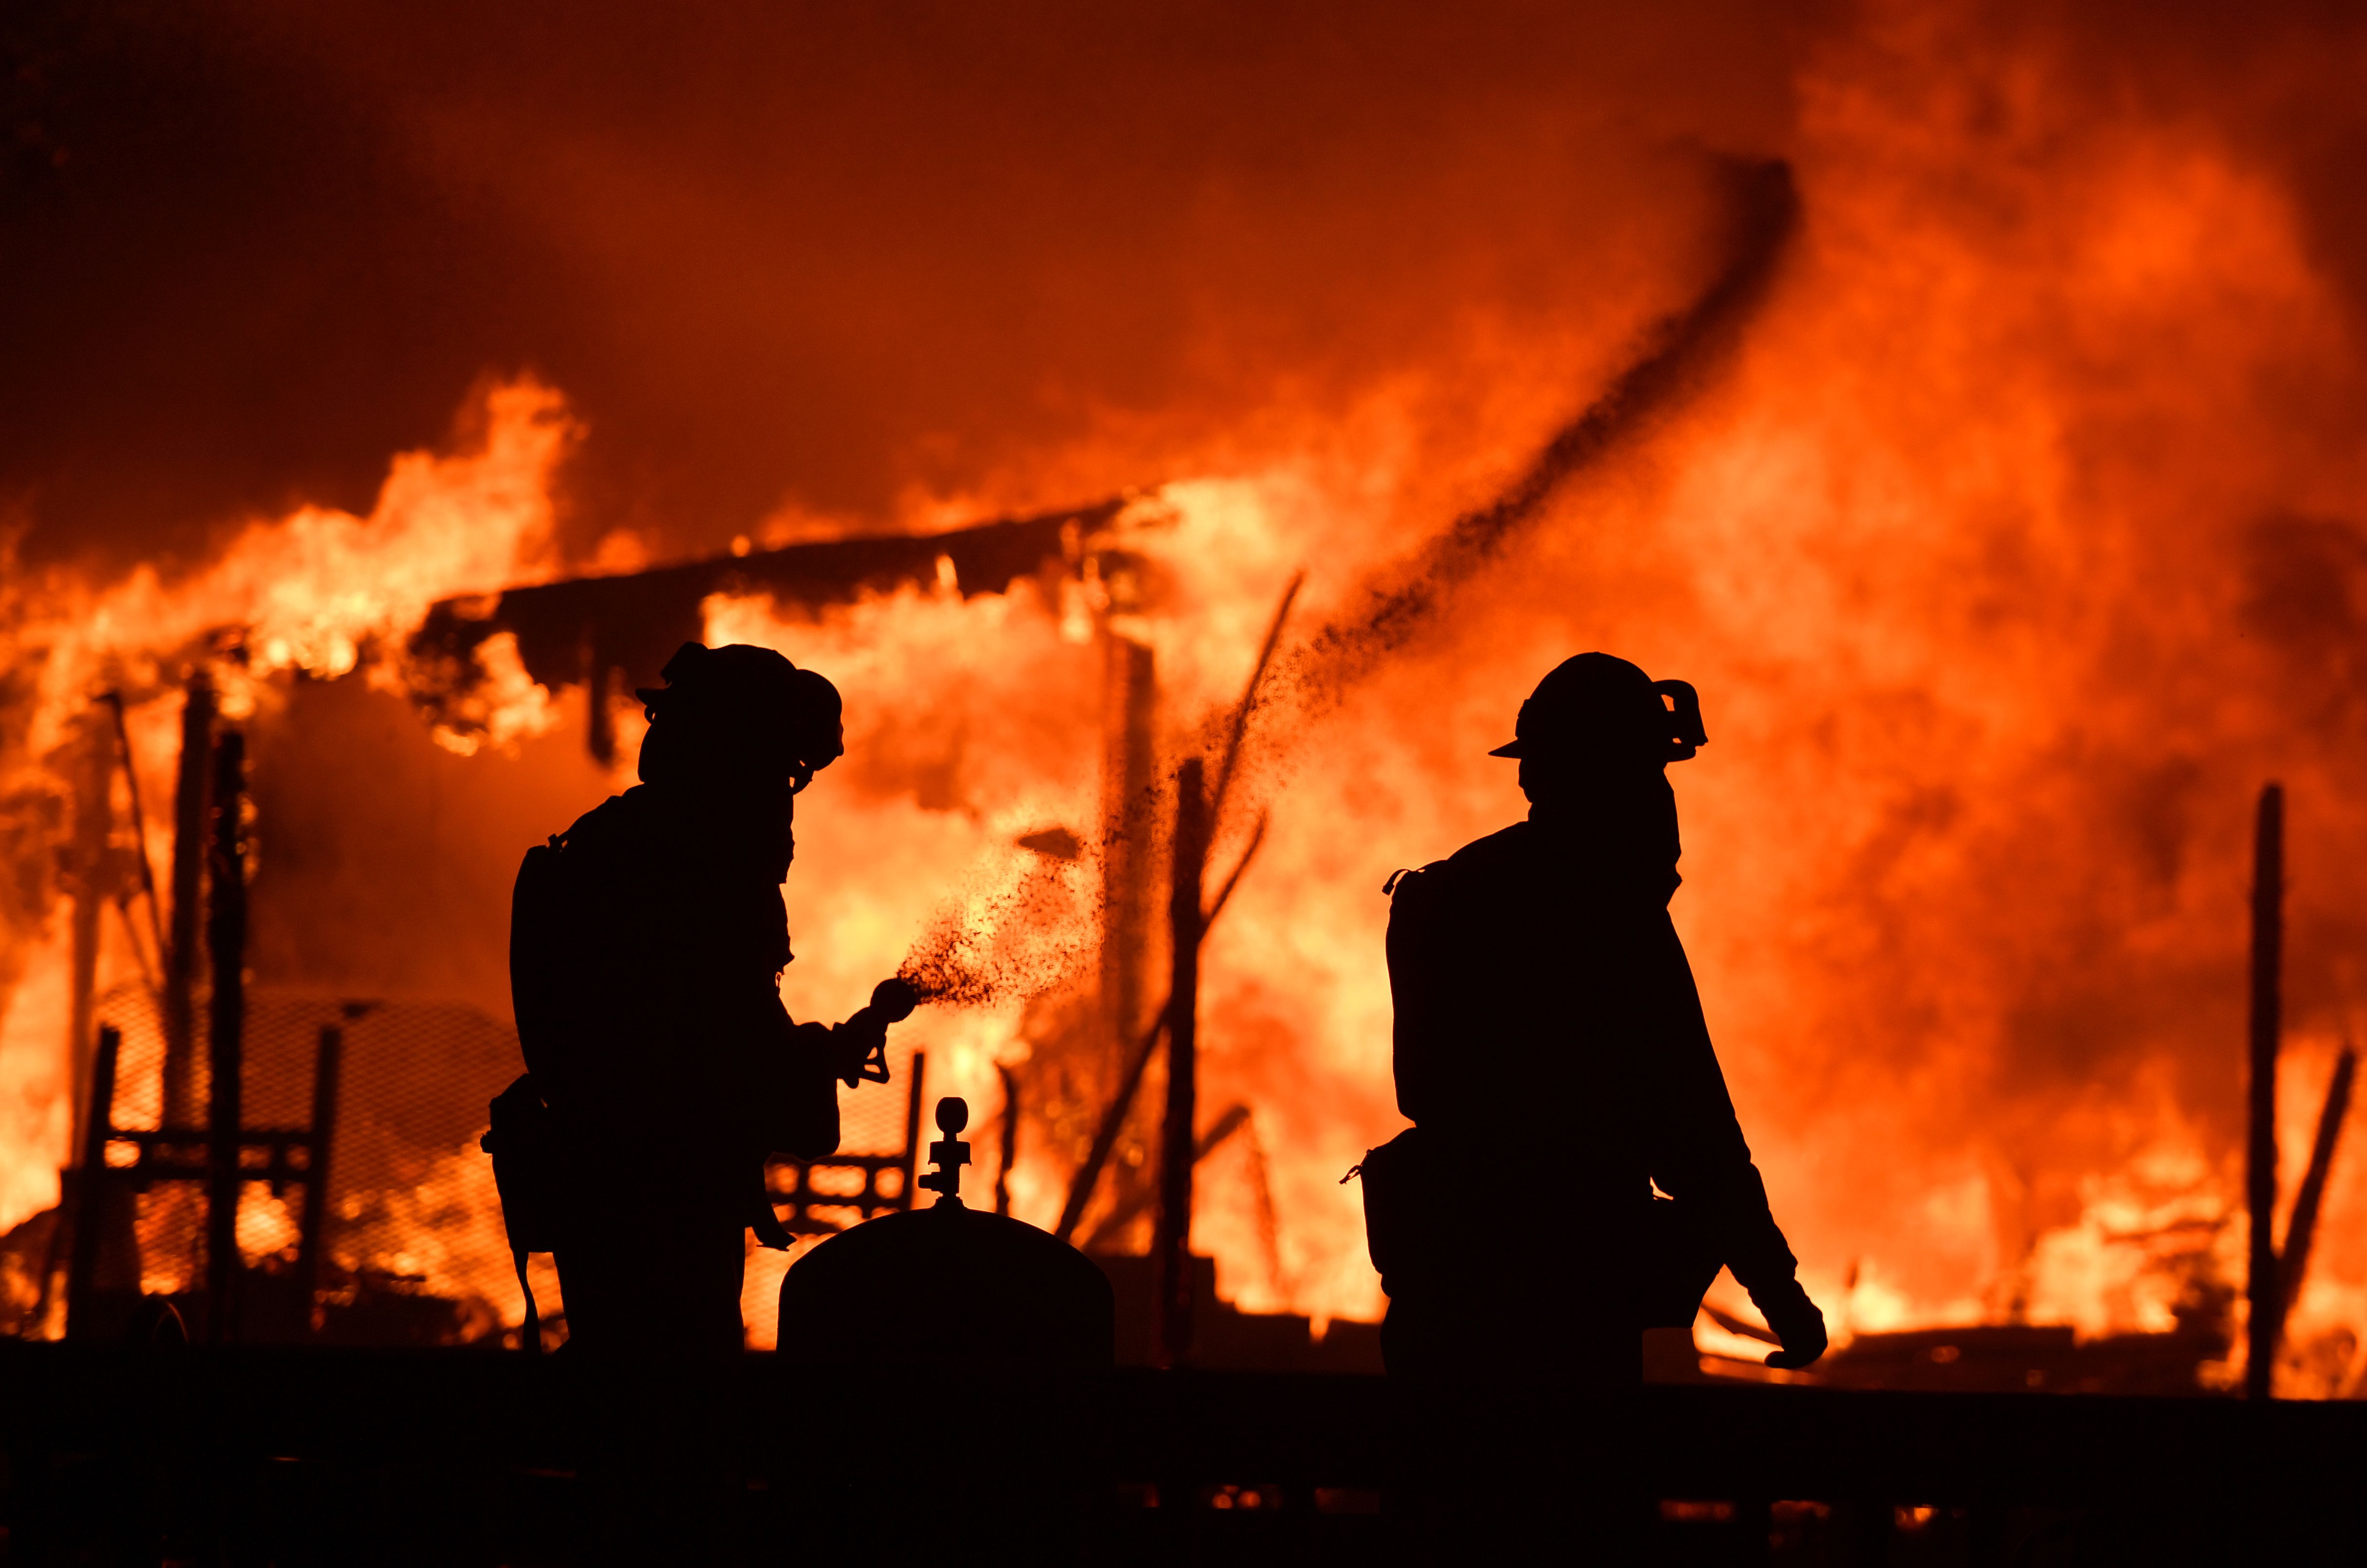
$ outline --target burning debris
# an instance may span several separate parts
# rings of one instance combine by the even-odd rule
[[[1636,264],[1546,331],[1477,316],[1358,396],[1238,446],[1087,444],[995,488],[1013,506],[931,502],[800,540],[746,517],[742,549],[658,567],[586,535],[565,478],[608,434],[544,380],[491,385],[471,436],[395,460],[374,502],[297,507],[225,536],[182,570],[11,570],[0,615],[10,670],[0,731],[0,1204],[11,1311],[54,1332],[71,1261],[58,1173],[83,1156],[100,1025],[128,1042],[120,1129],[147,1137],[202,1124],[213,1002],[244,983],[251,1035],[271,1007],[457,1008],[498,1032],[507,874],[516,856],[630,773],[643,720],[626,693],[684,639],[770,646],[841,683],[856,729],[799,852],[787,995],[799,1014],[842,1016],[892,971],[937,1000],[911,1024],[946,1092],[1016,1107],[992,1155],[1013,1214],[1129,1253],[1154,1241],[1168,1088],[1156,1044],[1174,951],[1167,899],[1176,769],[1247,713],[1233,806],[1214,825],[1210,866],[1258,861],[1201,951],[1197,1098],[1254,1118],[1193,1169],[1194,1239],[1241,1307],[1357,1324],[1381,1307],[1340,1170],[1391,1131],[1378,882],[1502,818],[1506,792],[1470,764],[1535,671],[1578,646],[1622,646],[1719,693],[1720,753],[1687,784],[1688,879],[1677,904],[1741,1104],[1816,1293],[1851,1304],[1843,1336],[2071,1329],[2078,1346],[2281,1317],[2294,1389],[2358,1387],[2360,1166],[2338,1139],[2360,921],[2324,871],[2360,849],[2357,642],[2367,573],[2350,435],[2319,421],[2348,384],[2347,299],[2282,165],[2200,120],[2095,105],[2056,46],[1897,19],[1797,66],[1798,134],[1786,157],[1686,163]],[[413,1280],[485,1335],[519,1315],[469,1139],[431,1081],[368,1190],[333,1190],[319,1238],[321,1280]],[[2241,812],[2266,773],[2287,780],[2294,819],[2282,1061],[2256,1165],[2312,1199],[2265,1312],[2225,1299],[2253,1247],[2241,1174]],[[203,831],[181,831],[187,734],[239,736],[249,758],[250,975],[216,990],[204,963]],[[302,1246],[301,1182],[232,1225],[248,1269]],[[139,1265],[198,1250],[142,1231],[195,1197],[160,1179],[132,1207]],[[1303,569],[1301,626],[1238,705],[1277,593]],[[878,1169],[812,1176],[893,1184],[901,1100],[858,1130]],[[95,1275],[128,1279],[123,1226],[108,1220]],[[1517,1085],[1502,1097],[1508,1138],[1535,1120]],[[750,1270],[758,1341],[776,1282]],[[1123,495],[1112,475],[1196,475]]]

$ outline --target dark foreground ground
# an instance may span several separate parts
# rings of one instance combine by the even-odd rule
[[[1614,1400],[1538,1390],[1411,1392],[1366,1377],[1128,1371],[1058,1382],[982,1368],[886,1371],[752,1356],[730,1366],[604,1369],[490,1351],[148,1350],[0,1342],[0,1515],[6,1563],[540,1564],[614,1561],[838,1562],[1388,1564],[1456,1540],[1474,1512],[1514,1514],[1549,1533],[1553,1558],[1577,1562],[1611,1506],[1587,1483],[1627,1463],[1648,1561],[1658,1562],[1987,1563],[2358,1562],[2367,1558],[2367,1405],[2074,1396],[1882,1393],[1795,1387],[1659,1386]],[[653,1518],[673,1534],[665,1546],[617,1544]]]

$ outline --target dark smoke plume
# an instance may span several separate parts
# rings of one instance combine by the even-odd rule
[[[1376,573],[1360,606],[1327,625],[1283,660],[1270,682],[1291,694],[1300,713],[1308,717],[1332,707],[1385,657],[1399,649],[1434,621],[1458,591],[1504,553],[1569,480],[1594,467],[1693,389],[1736,340],[1740,327],[1765,296],[1798,219],[1798,197],[1788,164],[1771,161],[1730,168],[1733,226],[1729,261],[1697,300],[1656,328],[1653,345],[1574,420],[1558,431],[1528,469],[1494,500],[1458,517],[1410,558]]]

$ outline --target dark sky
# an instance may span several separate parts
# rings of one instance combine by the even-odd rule
[[[238,517],[306,499],[366,508],[392,451],[441,441],[479,378],[532,368],[568,393],[591,433],[570,479],[570,547],[627,524],[672,554],[713,549],[781,503],[880,519],[908,486],[968,490],[1119,414],[1161,434],[1062,481],[1080,491],[1156,481],[1144,452],[1184,451],[1288,387],[1318,408],[1433,354],[1475,304],[1516,325],[1580,310],[1633,213],[1649,209],[1699,152],[1787,152],[1802,62],[1865,20],[1852,10],[1706,0],[1674,6],[873,5],[145,4],[17,0],[0,20],[8,139],[0,208],[0,514],[22,525],[28,561],[187,558]],[[2346,81],[2359,35],[2339,10],[2259,13],[2232,37],[2205,10],[2151,7],[2127,17],[2050,10],[2029,25],[2072,36],[2100,101],[2216,116],[2287,172],[2332,268],[2367,281],[2367,222],[2352,186],[2366,144]]]

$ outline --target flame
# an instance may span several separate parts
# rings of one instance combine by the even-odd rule
[[[521,741],[550,733],[561,722],[559,706],[547,688],[533,681],[525,669],[515,633],[504,631],[483,640],[471,653],[475,677],[459,698],[445,705],[445,720],[433,727],[435,742],[459,756],[472,756],[488,744],[500,751],[514,754]]]
[[[0,639],[18,677],[0,713],[0,793],[10,802],[11,855],[19,876],[45,883],[49,846],[29,829],[71,819],[58,757],[102,690],[122,692],[150,837],[139,849],[155,868],[168,864],[181,673],[193,662],[207,665],[223,686],[223,711],[236,717],[276,699],[274,676],[340,677],[357,671],[390,691],[407,689],[401,649],[436,601],[540,578],[553,569],[554,473],[579,431],[556,390],[527,378],[492,386],[469,412],[476,438],[450,456],[417,451],[396,457],[368,517],[312,506],[244,525],[208,565],[173,582],[147,563],[115,583],[11,581],[0,595]],[[51,891],[27,908],[12,908],[0,959],[0,1226],[53,1203],[71,1118],[62,1051],[68,1015],[64,905]],[[549,694],[525,679],[512,638],[486,642],[473,730],[450,745],[512,747],[552,724]],[[135,940],[107,924],[98,989],[138,977],[142,961]]]
[[[8,983],[6,1015],[0,1018],[0,1215],[9,1225],[58,1201],[58,1166],[69,1135],[70,1117],[62,1046],[69,1035],[71,1011],[69,967],[62,919],[53,930],[38,931],[32,943],[10,942],[0,979]]]
[[[1229,867],[1261,811],[1271,829],[1205,953],[1202,1102],[1251,1106],[1258,1137],[1203,1167],[1195,1238],[1243,1306],[1365,1320],[1382,1309],[1344,1168],[1395,1131],[1381,883],[1521,815],[1511,769],[1487,758],[1535,677],[1566,654],[1599,646],[1701,687],[1712,745],[1675,773],[1687,846],[1676,909],[1737,1101],[1809,1287],[1850,1332],[2021,1318],[2103,1334],[2160,1331],[2241,1272],[2240,1089],[2245,811],[2263,778],[2282,777],[2293,800],[2293,1008],[2280,1131],[2290,1194],[2336,1041],[2354,1026],[2357,921],[2339,873],[2367,846],[2354,643],[2367,603],[2367,472],[2316,407],[2346,386],[2355,331],[2277,174],[2209,126],[2130,107],[2100,116],[2060,54],[1897,6],[1815,57],[1800,77],[1799,220],[1735,341],[1534,506],[1497,556],[1456,570],[1421,628],[1353,668],[1320,662],[1319,627],[1352,626],[1422,567],[1444,521],[1485,510],[1720,259],[1656,254],[1646,278],[1557,336],[1478,321],[1462,357],[1410,367],[1337,415],[1273,413],[1220,458],[1191,446],[1115,526],[1114,543],[1157,581],[1138,605],[1093,568],[1058,591],[933,581],[813,615],[732,596],[705,606],[708,639],[770,645],[833,679],[847,697],[849,754],[801,798],[786,1001],[798,1017],[841,1017],[950,921],[992,994],[915,1018],[935,1090],[999,1105],[998,1064],[1035,1087],[1011,1188],[1024,1218],[1057,1214],[1097,1081],[1072,1060],[1101,824],[1100,636],[1146,642],[1160,671],[1161,759],[1205,748],[1237,698],[1281,585],[1308,571],[1285,670],[1332,673],[1265,692],[1214,863]],[[71,717],[98,683],[157,693],[192,646],[236,627],[250,702],[291,671],[410,686],[400,642],[433,601],[551,573],[554,472],[575,432],[555,390],[522,381],[491,394],[481,450],[400,457],[370,518],[310,509],[251,527],[188,580],[44,586],[10,611],[11,650],[41,649],[36,694],[10,718],[9,789],[42,788]],[[0,1221],[49,1201],[63,1139],[60,927],[45,905],[17,923],[0,977]],[[2367,1168],[2341,1153],[2282,1379],[2297,1393],[2355,1390],[2367,1299]],[[554,776],[583,695],[545,692],[498,637],[436,740],[481,764]],[[483,1243],[483,1183],[457,1164],[422,1176],[418,1203],[385,1221],[452,1291],[506,1304],[505,1259]],[[1115,422],[1077,450],[1017,454],[1006,490],[915,501],[913,516],[975,517],[1149,441]],[[134,704],[143,788],[164,798],[173,699]],[[1501,1085],[1506,1143],[1557,1138],[1567,1112]],[[844,531],[789,507],[753,532],[775,539]],[[1083,847],[1064,862],[1018,843],[1057,826]],[[638,716],[622,706],[617,782],[629,778]],[[638,565],[635,541],[612,534],[599,560]]]
[[[553,568],[551,476],[579,432],[558,392],[529,378],[493,387],[476,412],[484,432],[475,449],[449,457],[417,451],[397,457],[368,517],[312,506],[244,527],[216,559],[188,579],[170,584],[149,564],[97,592],[65,587],[20,637],[44,654],[41,698],[28,730],[31,748],[51,744],[96,681],[172,679],[161,664],[221,632],[236,637],[245,672],[257,678],[292,670],[331,679],[354,670],[373,642],[394,643],[419,626],[431,604],[461,593],[538,581]],[[372,662],[381,680],[396,680],[400,663]]]

